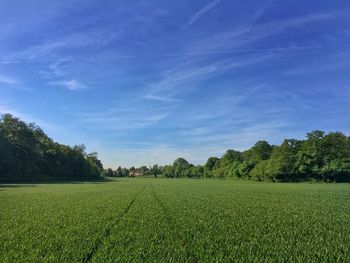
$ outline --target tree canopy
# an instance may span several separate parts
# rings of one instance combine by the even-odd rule
[[[133,167],[129,169],[120,167],[116,170],[108,169],[104,170],[101,162],[98,158],[97,153],[86,153],[84,144],[72,147],[55,142],[46,135],[42,129],[33,123],[26,123],[10,114],[4,114],[0,120],[0,181],[68,180],[95,179],[101,175],[115,177],[148,175],[156,177],[160,175],[172,178],[186,177],[203,178],[238,178],[258,180],[283,181],[296,181],[313,180],[343,182],[350,182],[350,138],[340,132],[331,132],[327,134],[318,130],[307,133],[305,140],[286,139],[279,145],[271,145],[266,141],[259,141],[252,147],[245,151],[227,150],[221,158],[211,156],[204,165],[193,165],[183,158],[177,158],[172,165],[145,167],[137,168]]]
[[[178,158],[172,165],[168,165],[163,168],[163,175],[169,177],[192,177],[215,178],[224,178],[235,177],[245,179],[279,181],[293,181],[316,180],[342,182],[350,182],[350,138],[340,132],[331,132],[327,134],[325,132],[316,130],[306,134],[306,140],[287,139],[280,145],[271,145],[265,141],[259,141],[251,148],[245,151],[241,152],[230,149],[220,158],[214,157],[210,157],[204,166],[200,165],[196,166],[189,164],[184,158]]]
[[[98,158],[97,153],[86,153],[84,144],[72,147],[55,142],[47,136],[41,128],[32,123],[26,123],[15,117],[10,114],[4,114],[0,120],[0,181],[20,181],[73,180],[87,180],[99,178],[103,168],[101,161]]]

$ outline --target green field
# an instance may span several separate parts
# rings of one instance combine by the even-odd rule
[[[222,262],[226,261],[262,262],[266,261],[329,262],[350,262],[350,184],[326,184],[312,183],[288,184],[251,182],[228,180],[161,179],[122,179],[109,182],[23,185],[0,185],[0,262],[83,262],[135,261],[180,262]]]

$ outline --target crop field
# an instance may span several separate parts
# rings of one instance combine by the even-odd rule
[[[76,183],[21,185],[0,185],[0,262],[111,262],[243,262],[279,262],[283,261],[302,262],[350,262],[350,184],[330,184],[310,183],[290,184],[250,182],[234,180],[214,180],[132,178],[96,183]]]

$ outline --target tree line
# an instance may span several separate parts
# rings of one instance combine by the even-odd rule
[[[59,180],[88,180],[100,178],[103,168],[101,161],[98,158],[96,153],[86,153],[84,144],[72,147],[55,142],[45,134],[43,130],[33,123],[26,123],[15,117],[10,114],[4,114],[0,120],[0,181],[36,181]]]
[[[138,168],[132,167],[128,169],[119,167],[115,170],[109,169],[104,169],[96,153],[86,153],[84,145],[80,145],[72,147],[55,142],[45,134],[43,130],[33,123],[26,123],[10,114],[4,114],[0,120],[0,181],[77,180],[88,180],[100,178],[100,176],[117,177],[152,175],[156,177],[160,175],[171,178],[238,178],[265,181],[303,181],[310,180],[342,182],[350,182],[350,138],[340,132],[331,132],[327,134],[322,131],[313,131],[307,134],[305,140],[285,139],[281,145],[272,145],[265,141],[259,141],[252,147],[245,151],[227,150],[221,158],[210,157],[204,165],[193,165],[183,158],[178,158],[170,165],[161,166],[155,165],[151,167],[142,166]]]
[[[259,141],[251,148],[243,152],[230,149],[220,158],[214,157],[210,157],[204,165],[193,165],[183,158],[179,158],[174,161],[172,165],[167,165],[160,167],[156,165],[145,170],[141,167],[135,170],[140,171],[145,171],[144,174],[162,174],[163,177],[176,178],[186,177],[189,178],[238,178],[262,181],[306,181],[311,180],[335,182],[350,182],[350,138],[340,132],[331,132],[327,134],[322,131],[317,130],[307,133],[305,140],[289,139],[285,139],[281,145],[272,145],[265,141]],[[119,176],[123,176],[121,172]]]

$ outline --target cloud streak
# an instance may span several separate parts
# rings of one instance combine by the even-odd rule
[[[151,100],[163,102],[180,102],[184,101],[179,99],[168,97],[164,97],[152,95],[146,95],[142,97],[148,100]]]
[[[159,113],[151,116],[145,115],[133,116],[127,115],[127,117],[119,116],[116,114],[107,114],[103,117],[100,115],[88,114],[90,116],[82,117],[81,121],[86,124],[88,124],[91,128],[95,128],[102,129],[106,131],[131,131],[149,127],[157,123],[166,118],[170,114],[167,112],[163,113]]]
[[[118,101],[118,106],[114,106],[106,110],[89,112],[87,113],[78,115],[77,118],[78,122],[85,124],[92,130],[96,129],[100,130],[102,129],[109,132],[113,131],[117,131],[121,132],[126,131],[133,131],[146,128],[152,128],[152,126],[158,124],[166,119],[174,110],[173,104],[154,103],[153,101],[149,101],[139,97],[131,98],[127,96],[125,97],[120,97]]]
[[[14,79],[14,78],[1,74],[0,75],[0,83],[14,85],[12,84],[17,84],[17,80]]]
[[[184,30],[186,30],[202,17],[217,5],[223,0],[214,0],[214,1],[210,3],[200,10],[193,15],[188,21],[185,25],[183,29]]]
[[[314,23],[327,21],[335,19],[341,15],[341,13],[333,12],[335,13],[323,13],[313,14],[295,17],[288,19],[269,22],[259,24],[255,24],[256,19],[240,27],[235,30],[223,32],[195,41],[189,47],[189,53],[208,54],[222,52],[223,54],[228,53],[272,52],[300,50],[307,50],[333,48],[350,47],[349,43],[337,44],[333,45],[327,44],[299,45],[289,45],[279,46],[261,47],[254,45],[260,41],[288,32],[290,30],[298,28]]]

